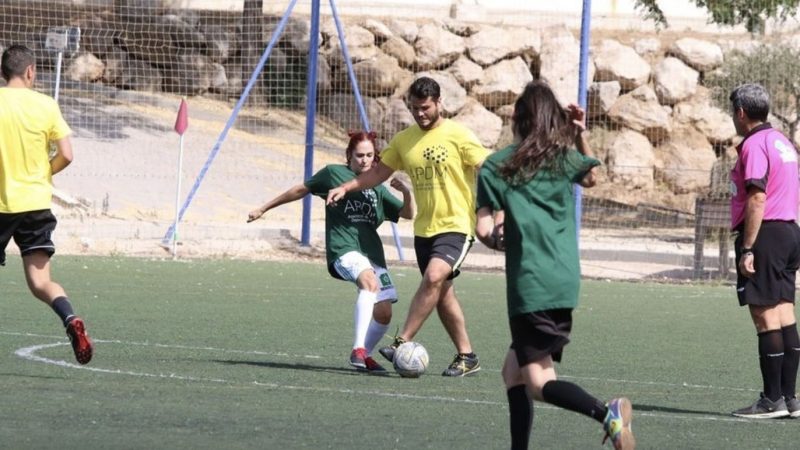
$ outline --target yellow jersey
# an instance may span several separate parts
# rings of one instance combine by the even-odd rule
[[[428,237],[447,232],[459,232],[470,236],[474,234],[475,224],[475,192],[477,168],[489,154],[472,131],[452,120],[444,119],[441,124],[431,130],[425,131],[415,124],[397,133],[380,155],[382,163],[395,170],[404,170],[411,179],[418,211],[414,223],[415,236]]]
[[[49,143],[63,138],[70,134],[71,130],[63,118],[58,105],[53,98],[30,89],[2,87],[0,91],[0,213],[14,213],[46,209],[51,208],[52,192],[52,173],[49,158]]]

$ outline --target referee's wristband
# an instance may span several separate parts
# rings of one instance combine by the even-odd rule
[[[743,256],[747,254],[753,254],[752,248],[741,248],[741,255]]]

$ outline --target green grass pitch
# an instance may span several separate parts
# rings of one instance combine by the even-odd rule
[[[395,449],[500,449],[509,448],[507,408],[499,370],[509,342],[502,275],[467,271],[455,282],[474,347],[481,358],[483,370],[471,378],[447,379],[439,375],[455,353],[435,314],[415,339],[425,345],[431,357],[429,372],[418,380],[355,373],[346,363],[352,339],[353,285],[330,279],[322,264],[206,260],[178,262],[136,259],[56,256],[53,277],[65,286],[96,343],[95,359],[86,367],[77,367],[56,315],[27,292],[18,256],[10,256],[8,266],[1,269],[2,311],[0,318],[0,449],[80,448],[97,449]],[[634,429],[640,449],[708,449],[797,448],[800,420],[739,420],[728,413],[755,400],[760,389],[755,333],[745,310],[737,306],[732,286],[693,286],[587,281],[583,284],[581,304],[574,314],[574,331],[558,373],[603,399],[625,394],[635,403]],[[536,402],[533,449],[600,449],[600,425],[585,417]],[[396,307],[392,330],[402,322],[420,275],[412,268],[392,269],[401,299]]]

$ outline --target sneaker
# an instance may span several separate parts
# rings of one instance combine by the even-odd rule
[[[365,348],[356,348],[352,350],[349,361],[350,365],[358,369],[367,369],[367,365],[366,365],[365,361],[367,357],[367,353]]]
[[[85,329],[85,325],[82,319],[77,316],[68,323],[66,329],[66,333],[69,338],[77,361],[81,364],[86,364],[91,361],[93,354],[93,345]]]
[[[366,369],[369,373],[376,374],[384,374],[388,371],[378,363],[371,357],[368,356],[365,360]]]
[[[635,449],[635,439],[631,428],[632,414],[632,405],[629,399],[623,397],[613,399],[607,403],[608,412],[603,422],[603,428],[606,434],[603,440],[604,444],[609,437],[615,450],[630,450]]]
[[[795,396],[789,399],[785,399],[786,406],[788,411],[791,418],[800,418],[800,401]]]
[[[395,351],[399,345],[406,342],[406,340],[400,336],[396,336],[392,344],[388,346],[379,349],[379,353],[386,359],[391,362],[394,362],[394,355]]]
[[[763,419],[785,417],[790,415],[783,397],[774,402],[767,398],[761,392],[759,400],[758,400],[750,406],[735,411],[731,414],[737,417],[759,419]]]
[[[457,354],[451,364],[443,371],[442,376],[457,377],[461,377],[472,374],[480,370],[479,360],[477,355],[470,357],[464,354]]]

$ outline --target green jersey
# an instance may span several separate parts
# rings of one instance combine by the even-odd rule
[[[329,269],[340,256],[352,251],[356,251],[366,256],[376,265],[386,268],[383,245],[376,229],[385,219],[397,223],[403,202],[390,193],[386,187],[380,185],[372,189],[349,193],[335,204],[326,206],[326,256]],[[311,194],[326,199],[328,191],[356,177],[356,174],[345,165],[328,165],[303,183]]]
[[[563,173],[541,169],[525,184],[514,185],[500,175],[499,169],[513,154],[516,148],[513,144],[488,157],[481,169],[478,180],[477,208],[488,207],[496,211],[505,210],[504,232],[508,313],[509,317],[526,313],[559,308],[576,308],[578,299],[580,282],[580,268],[575,213],[574,184],[579,182],[592,167],[601,164],[598,160],[583,155],[575,150],[568,150],[563,161]]]

